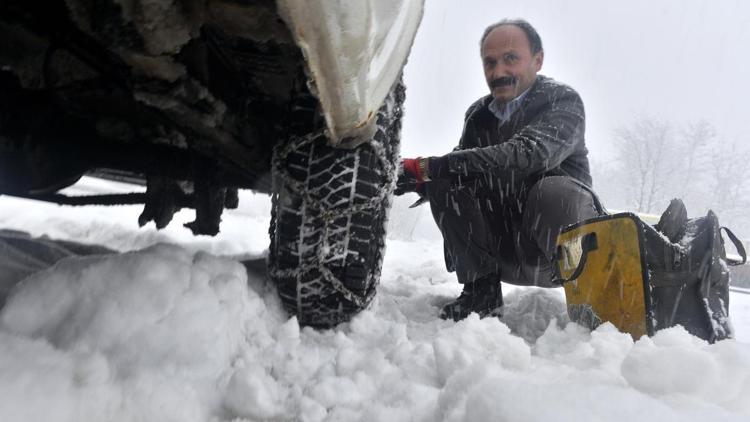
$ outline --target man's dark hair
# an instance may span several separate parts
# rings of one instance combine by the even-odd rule
[[[533,26],[525,20],[520,18],[518,19],[504,19],[487,27],[482,36],[480,42],[480,51],[487,36],[495,29],[502,26],[511,25],[515,26],[523,30],[527,37],[530,47],[533,56],[543,50],[541,38]]]

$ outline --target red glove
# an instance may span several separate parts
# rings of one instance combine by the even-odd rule
[[[402,195],[408,192],[423,192],[423,187],[425,182],[430,180],[426,175],[426,170],[427,160],[421,157],[414,159],[403,159],[401,163],[401,168],[398,175],[398,178],[394,192],[397,195]]]
[[[427,159],[419,157],[415,159],[403,159],[402,165],[405,172],[407,172],[416,179],[417,183],[420,184],[430,180],[427,169]]]

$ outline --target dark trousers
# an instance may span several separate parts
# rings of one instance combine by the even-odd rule
[[[548,176],[529,186],[491,186],[481,180],[459,185],[435,181],[426,184],[426,194],[429,200],[434,218],[444,238],[447,266],[449,271],[456,271],[459,283],[470,283],[479,278],[493,276],[513,284],[552,287],[553,273],[557,236],[563,227],[600,214],[598,202],[590,190],[577,181],[567,176]]]

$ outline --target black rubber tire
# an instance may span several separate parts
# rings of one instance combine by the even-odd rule
[[[404,88],[400,82],[395,85],[377,116],[377,130],[372,140],[353,149],[342,149],[330,147],[322,131],[295,138],[275,150],[273,168],[275,182],[270,233],[269,272],[286,310],[297,317],[300,325],[327,328],[349,320],[372,302],[379,281],[385,247],[386,224],[394,186],[398,156]]]

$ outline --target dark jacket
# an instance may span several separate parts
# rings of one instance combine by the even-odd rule
[[[584,138],[585,124],[584,106],[580,97],[572,88],[547,77],[539,75],[519,108],[506,123],[501,125],[488,107],[493,97],[489,95],[482,98],[469,107],[465,117],[464,129],[458,148],[442,158],[447,159],[448,171],[455,176],[461,175],[471,177],[492,178],[499,181],[525,182],[526,186],[543,177],[553,175],[568,175],[591,187],[592,183]]]

